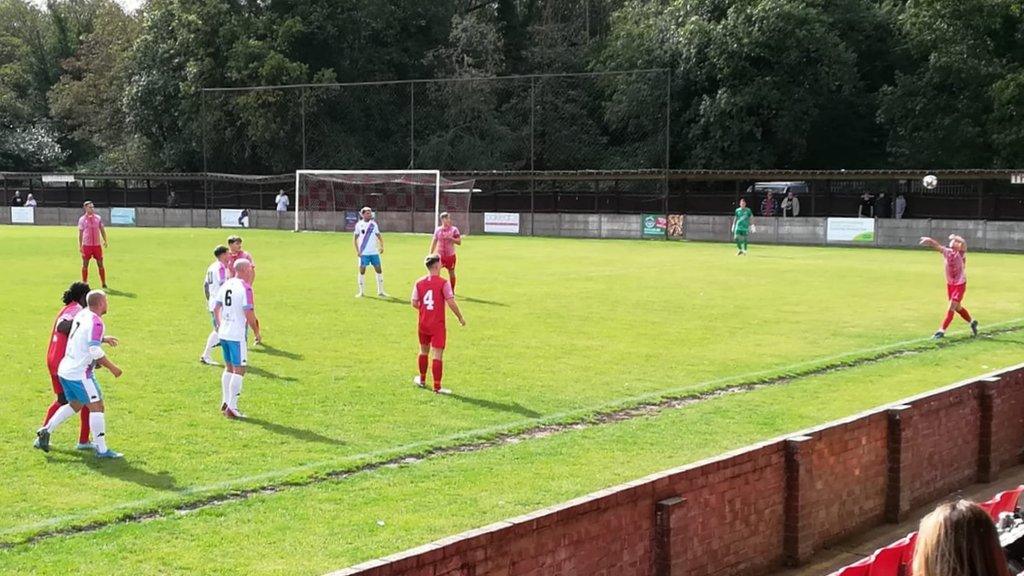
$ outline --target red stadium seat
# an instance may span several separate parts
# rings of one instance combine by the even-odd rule
[[[994,521],[998,521],[1000,514],[1005,513],[1011,513],[1015,511],[1021,494],[1024,490],[1024,486],[1018,486],[1017,488],[999,493],[990,502],[994,505],[988,510]]]
[[[869,576],[870,572],[870,567],[874,559],[874,556],[869,556],[845,567],[831,574],[830,576]]]
[[[913,547],[916,541],[916,534],[911,534],[877,551],[874,555],[874,560],[869,567],[868,576],[902,576],[906,572],[900,568],[909,565],[913,555]]]

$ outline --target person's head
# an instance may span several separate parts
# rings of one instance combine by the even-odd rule
[[[363,220],[369,222],[373,217],[373,211],[369,206],[365,206],[360,210],[360,214]]]
[[[87,283],[79,282],[73,282],[63,294],[62,300],[65,305],[71,304],[73,302],[78,302],[81,306],[86,306],[86,295],[90,292],[90,288]]]
[[[240,236],[232,235],[227,238],[228,247],[231,252],[236,252],[241,251],[242,247],[242,239]]]
[[[236,261],[233,266],[235,274],[235,276],[246,282],[251,282],[252,278],[252,267],[250,261],[244,258]]]
[[[443,227],[449,227],[452,225],[451,220],[450,214],[446,212],[440,213],[440,222]]]
[[[425,258],[424,263],[425,267],[427,268],[431,275],[439,275],[441,266],[441,257],[437,254],[430,254]]]
[[[90,214],[90,215],[94,213],[94,205],[92,201],[85,201],[83,204],[83,208],[86,214]]]
[[[220,261],[221,263],[226,264],[229,262],[230,256],[228,247],[221,245],[217,245],[214,250],[213,253],[216,259]]]
[[[794,192],[790,191],[788,192],[787,193],[787,197],[791,199],[795,197],[795,196]]]
[[[746,208],[747,204],[746,199],[744,198],[740,198],[739,203],[740,208]]]
[[[949,237],[949,247],[954,250],[962,252],[966,250],[966,243],[964,239],[960,236],[952,233]]]
[[[976,504],[965,499],[940,505],[921,521],[913,558],[912,573],[916,576],[1009,576],[1009,572],[996,529],[988,513]]]
[[[27,195],[27,199],[29,200],[32,200],[34,197],[32,193],[30,193]]]
[[[86,296],[86,304],[91,311],[102,316],[107,312],[108,304],[107,295],[101,290],[90,290]]]
[[[15,191],[15,196],[18,197],[22,196],[21,195],[20,189]]]

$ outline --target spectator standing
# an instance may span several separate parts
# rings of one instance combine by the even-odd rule
[[[173,208],[177,205],[176,194],[174,190],[169,190],[167,196],[166,204],[168,208]]]
[[[883,191],[879,195],[875,203],[875,216],[878,218],[890,218],[891,214],[891,201]]]
[[[799,200],[793,192],[789,191],[781,203],[782,217],[795,217],[799,216],[800,210],[800,205]]]
[[[988,513],[975,503],[963,500],[940,505],[922,520],[916,542],[911,572],[916,576],[1010,576],[1008,564],[995,526]]]
[[[10,207],[22,207],[24,204],[24,200],[21,196],[20,190],[16,190],[13,197],[10,202]]]
[[[283,213],[287,211],[290,204],[289,198],[283,189],[278,191],[279,192],[275,199],[276,209],[279,216]]]
[[[31,207],[33,208],[37,206],[37,202],[33,195],[34,194],[29,193],[27,197],[25,204],[26,207]]]
[[[895,219],[903,219],[907,206],[907,201],[905,197],[901,191],[897,196],[895,200]]]
[[[861,197],[858,212],[858,218],[874,218],[874,197],[869,192],[865,192]]]
[[[775,202],[771,191],[767,191],[766,196],[761,205],[761,215],[765,217],[772,217],[776,215],[775,208]]]

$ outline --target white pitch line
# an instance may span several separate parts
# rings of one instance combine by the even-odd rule
[[[518,428],[548,424],[586,415],[626,408],[649,401],[671,396],[697,389],[719,386],[730,382],[750,380],[765,376],[781,374],[816,365],[826,365],[847,358],[875,355],[891,350],[928,342],[932,337],[922,337],[800,362],[782,367],[767,369],[704,381],[684,386],[660,390],[585,408],[580,408],[547,415],[540,418],[528,419],[453,434],[325,461],[271,471],[202,486],[186,488],[167,496],[143,499],[99,509],[91,509],[87,513],[58,516],[37,522],[0,530],[0,535],[34,531],[78,520],[83,520],[124,510],[142,511],[169,504],[184,505],[189,502],[181,497],[233,489],[242,489],[262,480],[280,479],[299,472],[321,469],[326,473],[336,471],[345,464],[362,460],[371,461],[395,457],[434,447],[441,447],[457,440],[475,440],[482,441],[491,436],[509,432]],[[1024,317],[984,326],[984,328],[1000,328],[1024,322]]]

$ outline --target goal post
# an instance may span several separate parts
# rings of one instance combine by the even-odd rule
[[[454,181],[444,178],[439,170],[298,170],[295,174],[295,213],[294,230],[334,230],[346,229],[354,213],[364,206],[368,206],[376,212],[382,211],[392,218],[409,218],[395,223],[408,222],[410,230],[426,231],[425,221],[432,212],[430,231],[437,225],[440,213],[450,212],[457,224],[468,229],[470,199],[475,188],[473,180]]]

